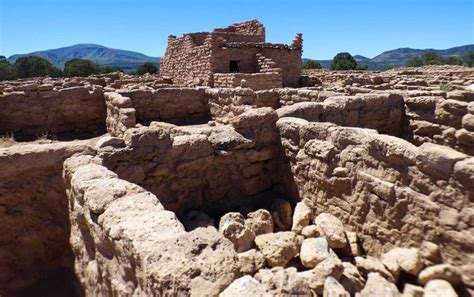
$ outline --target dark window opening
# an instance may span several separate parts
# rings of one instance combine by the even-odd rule
[[[229,68],[231,73],[235,73],[240,71],[239,65],[239,61],[233,60],[231,60],[229,64]]]

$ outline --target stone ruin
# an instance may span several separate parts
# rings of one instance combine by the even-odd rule
[[[119,74],[67,79],[40,78],[0,82],[0,131],[3,141],[13,136],[13,142],[0,150],[0,296],[246,296],[291,295],[326,296],[470,296],[474,291],[474,70],[455,66],[437,66],[375,72],[306,71],[299,81],[313,86],[263,88],[250,84],[247,75],[232,87],[182,86],[195,80],[166,74],[137,77]],[[253,21],[184,39],[197,43],[212,40],[221,34],[226,42],[262,42],[265,29]],[[34,139],[45,134],[54,139]],[[229,36],[249,39],[234,41]]]
[[[174,84],[179,84],[185,86],[207,86],[219,88],[231,88],[241,86],[241,81],[245,80],[245,85],[255,89],[267,89],[283,87],[298,87],[302,66],[301,56],[302,52],[302,34],[298,33],[290,45],[265,43],[265,27],[256,20],[233,24],[226,28],[219,28],[210,32],[188,33],[179,38],[170,34],[168,38],[168,45],[165,54],[160,63],[160,73],[171,78]]]

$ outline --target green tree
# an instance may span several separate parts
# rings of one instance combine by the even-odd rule
[[[423,60],[425,65],[441,65],[445,64],[444,58],[440,55],[439,55],[434,52],[427,52],[423,54]]]
[[[12,80],[16,78],[16,72],[15,68],[12,64],[7,61],[6,57],[2,56],[0,56],[0,81],[3,80]]]
[[[333,70],[353,70],[357,69],[358,65],[357,61],[353,58],[351,54],[346,52],[341,52],[343,53],[338,53],[333,59],[331,66],[332,71]]]
[[[138,75],[142,75],[146,73],[148,73],[153,74],[158,72],[158,67],[154,64],[150,62],[147,62],[138,67],[138,68],[136,72]]]
[[[415,56],[406,61],[405,66],[410,67],[420,67],[424,65],[423,59],[419,56]]]
[[[17,77],[21,78],[40,77],[50,76],[55,77],[62,76],[62,71],[59,69],[53,66],[50,62],[45,59],[41,57],[35,56],[26,56],[17,59],[14,65],[17,73]]]
[[[469,52],[463,56],[462,60],[464,65],[470,67],[474,67],[474,50]]]
[[[322,68],[320,63],[318,61],[312,60],[308,60],[310,61],[306,61],[303,65],[303,69],[320,69]]]
[[[122,69],[118,67],[108,66],[104,66],[106,67],[102,68],[101,73],[108,74],[106,73],[119,72],[124,72],[123,69]]]
[[[459,57],[455,56],[449,56],[444,58],[444,63],[450,65],[462,65],[463,62],[462,61]]]
[[[88,76],[92,74],[96,74],[100,73],[100,67],[95,63],[90,60],[87,60],[75,58],[70,60],[65,63],[64,72],[66,76],[71,77],[83,77]]]
[[[368,70],[368,65],[364,64],[358,63],[356,69],[359,70]]]

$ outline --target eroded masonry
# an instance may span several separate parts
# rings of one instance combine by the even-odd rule
[[[138,77],[116,74],[84,78],[61,79],[41,78],[0,83],[0,190],[0,295],[5,296],[159,296],[167,295],[220,296],[316,295],[331,296],[470,296],[474,289],[474,70],[458,66],[437,66],[374,72],[339,72],[319,70],[301,73],[302,38],[299,33],[290,46],[265,43],[265,28],[256,20],[205,33],[186,34],[181,38],[170,36],[160,75]]]

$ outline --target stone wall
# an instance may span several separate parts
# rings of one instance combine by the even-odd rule
[[[427,143],[419,147],[399,138],[379,134],[373,130],[357,128],[341,127],[328,123],[313,123],[297,118],[282,118],[277,123],[282,139],[286,161],[282,161],[280,172],[288,172],[284,181],[288,193],[296,200],[304,198],[312,202],[315,213],[328,212],[336,216],[360,236],[363,247],[369,254],[378,254],[389,249],[393,245],[418,247],[425,239],[441,245],[441,252],[444,260],[461,266],[468,271],[469,265],[473,265],[474,244],[472,234],[473,222],[474,158],[443,146]]]
[[[119,177],[137,184],[158,196],[166,209],[181,213],[187,209],[203,209],[213,214],[258,201],[250,199],[269,191],[277,178],[273,158],[278,150],[278,138],[274,124],[277,118],[275,112],[269,108],[262,108],[248,111],[231,120],[232,126],[212,126],[204,125],[180,127],[164,123],[152,122],[149,127],[133,128],[126,131],[124,137],[124,148],[110,151],[106,149],[100,152],[106,166],[117,173]]]
[[[160,62],[160,73],[164,76],[171,77],[174,84],[189,86],[214,86],[213,73],[231,73],[230,62],[235,60],[239,66],[236,72],[243,73],[259,73],[259,63],[257,55],[262,55],[275,63],[275,68],[281,68],[283,86],[298,86],[302,68],[301,56],[302,52],[302,39],[299,33],[291,45],[265,43],[265,29],[257,20],[247,22],[241,23],[207,33],[203,32],[187,34],[180,38],[170,35],[168,39],[168,46],[164,56]]]
[[[246,36],[250,36],[255,38],[247,41],[260,42],[265,42],[265,29],[263,25],[257,20],[251,20],[246,22],[236,23],[224,28],[217,28],[213,30],[213,33],[224,33],[227,40],[234,41],[232,38],[232,34]]]
[[[110,135],[122,137],[124,133],[127,129],[135,127],[136,123],[136,111],[130,98],[126,97],[114,92],[105,92],[104,95],[107,111],[106,123],[107,131]]]
[[[102,87],[98,86],[82,86],[58,89],[51,85],[38,87],[38,85],[27,85],[20,91],[16,91],[0,94],[0,133],[12,133],[16,135],[27,136],[35,136],[48,132],[53,134],[72,133],[93,133],[105,130],[105,108]]]
[[[404,137],[416,145],[420,145],[425,142],[430,142],[445,145],[456,149],[467,154],[474,155],[474,103],[474,92],[458,91],[447,92],[437,91],[413,91],[404,93],[404,98],[407,121],[405,126]]]
[[[400,136],[403,129],[403,124],[402,120],[404,115],[403,98],[396,94],[381,93],[377,94],[365,94],[358,96],[340,96],[330,97],[321,102],[303,102],[294,104],[290,106],[285,106],[277,110],[279,118],[286,117],[295,117],[304,119],[313,122],[329,122],[344,126],[359,127],[375,129],[380,133],[388,134],[396,136]]]
[[[282,45],[251,43],[226,43],[216,47],[211,58],[212,71],[215,73],[229,73],[229,61],[234,60],[239,61],[240,72],[249,73],[254,73],[258,72],[257,54],[260,54],[274,61],[277,68],[280,68],[282,72],[282,84],[286,87],[297,87],[299,84],[299,79],[302,71],[301,56],[302,51],[301,48],[292,48]]]
[[[234,88],[242,85],[242,80],[245,80],[244,86],[248,87],[254,90],[263,90],[277,88],[282,88],[282,80],[281,73],[277,72],[267,72],[265,73],[218,73],[214,74],[214,87],[219,88]]]
[[[333,91],[317,90],[307,89],[285,88],[281,88],[283,89],[273,90],[273,91],[278,98],[281,106],[292,105],[296,103],[303,102],[320,102],[332,96],[338,96],[347,95],[349,94],[338,92]]]
[[[187,233],[173,212],[165,210],[156,196],[136,185],[118,178],[115,173],[98,164],[100,160],[91,156],[84,155],[71,158],[64,164],[64,178],[67,189],[70,207],[71,234],[70,242],[74,255],[76,273],[87,296],[121,296],[216,295],[240,275],[237,255],[231,242],[226,239],[214,228],[203,228]]]
[[[85,151],[88,141],[74,141],[48,144],[15,145],[9,148],[0,149],[0,216],[2,220],[0,227],[0,295],[5,296],[31,296],[31,294],[47,296],[54,293],[72,296],[74,283],[73,279],[66,279],[72,276],[72,258],[68,244],[69,230],[68,208],[64,185],[61,178],[62,164],[64,160],[75,153]],[[60,288],[53,284],[59,281],[66,283]]]
[[[123,96],[131,99],[132,105],[136,112],[136,121],[141,124],[146,125],[153,121],[161,121],[179,124],[184,124],[205,123],[210,119],[210,115],[205,96],[205,88],[181,88],[176,87],[172,88],[161,88],[154,90],[118,90],[117,92]]]
[[[212,85],[211,56],[212,42],[212,37],[206,38],[201,46],[196,44],[190,35],[186,35],[178,39],[172,35],[168,39],[168,46],[164,55],[160,62],[160,75],[167,77],[171,77],[173,84],[186,86],[205,85]]]

